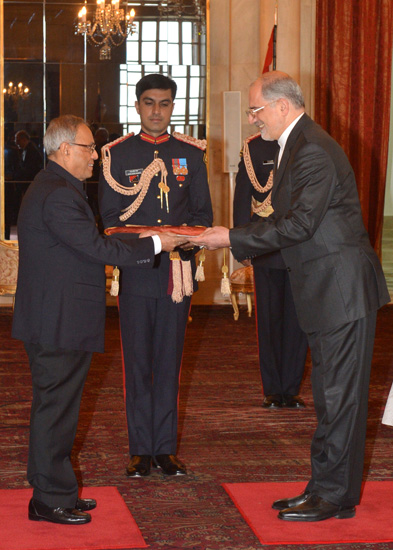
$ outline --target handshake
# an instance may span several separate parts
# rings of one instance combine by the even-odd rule
[[[164,227],[147,229],[139,234],[140,238],[150,237],[157,234],[161,240],[162,250],[168,252],[180,247],[182,250],[189,250],[196,246],[210,250],[213,250],[230,246],[229,233],[229,229],[219,226],[212,228],[207,228],[183,226],[167,228]]]

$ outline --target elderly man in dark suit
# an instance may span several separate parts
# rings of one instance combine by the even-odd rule
[[[377,309],[390,300],[380,263],[370,243],[364,225],[353,171],[343,150],[325,131],[305,114],[303,94],[297,83],[285,73],[272,72],[265,74],[251,85],[249,95],[249,116],[260,129],[264,140],[277,140],[280,147],[274,175],[272,202],[274,214],[256,223],[229,230],[223,227],[210,228],[192,242],[211,249],[229,246],[238,260],[280,250],[288,272],[300,325],[307,335],[313,363],[312,377],[313,393],[318,423],[311,445],[311,478],[301,496],[275,501],[272,507],[279,510],[278,518],[289,521],[318,521],[330,518],[349,518],[356,514],[355,506],[359,503],[364,457],[369,377],[373,348]]]
[[[87,512],[96,506],[94,499],[79,499],[77,481],[71,464],[70,457],[76,432],[82,391],[94,351],[103,352],[105,321],[105,264],[124,264],[147,271],[153,267],[155,254],[163,250],[171,250],[185,240],[167,234],[125,242],[103,238],[97,230],[94,217],[83,189],[83,181],[91,176],[96,153],[92,133],[82,119],[69,115],[52,120],[43,141],[49,158],[47,168],[39,173],[25,195],[18,219],[18,236],[20,249],[19,268],[12,336],[23,341],[29,358],[33,386],[28,467],[28,480],[34,489],[28,512],[30,520],[69,524],[82,524],[91,521],[91,516]],[[141,237],[149,237],[152,232],[145,232]]]

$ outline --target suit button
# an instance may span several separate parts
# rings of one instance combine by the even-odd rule
[[[285,269],[289,272],[291,272],[291,269],[292,268],[288,267]]]
[[[157,223],[162,223],[162,221],[163,220],[159,219],[158,218]]]

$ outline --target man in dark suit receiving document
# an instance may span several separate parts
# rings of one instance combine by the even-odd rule
[[[279,511],[278,518],[289,521],[318,521],[334,517],[343,519],[353,517],[359,504],[364,458],[369,377],[373,349],[377,309],[390,301],[380,262],[370,243],[364,225],[353,171],[343,150],[325,131],[305,114],[303,94],[297,83],[285,73],[275,71],[264,75],[250,86],[248,116],[260,130],[263,140],[277,140],[280,148],[275,165],[272,198],[273,214],[255,223],[229,230],[223,227],[210,228],[191,242],[210,249],[230,246],[236,259],[241,260],[280,250],[289,276],[300,326],[307,335],[313,363],[312,376],[313,393],[318,423],[311,445],[311,478],[302,494],[296,497],[275,501],[272,506]]]
[[[170,251],[186,240],[171,234],[153,235],[153,231],[146,231],[129,243],[116,239],[107,239],[100,235],[83,187],[84,180],[92,175],[94,161],[97,157],[92,133],[83,119],[70,115],[65,115],[51,121],[44,138],[44,144],[49,160],[47,167],[38,174],[25,195],[18,218],[19,267],[12,336],[23,341],[29,360],[32,377],[33,399],[31,410],[29,452],[27,477],[34,490],[27,514],[30,520],[74,525],[88,523],[91,519],[89,512],[97,506],[94,499],[78,499],[78,485],[70,457],[76,432],[82,393],[93,351],[103,352],[105,324],[105,264],[122,264],[137,267],[145,272],[153,268],[155,255],[162,250]]]

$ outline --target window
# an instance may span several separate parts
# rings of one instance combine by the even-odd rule
[[[134,108],[135,98],[135,85],[144,75],[152,73],[161,73],[167,75],[175,80],[178,86],[174,112],[172,116],[170,131],[178,131],[200,138],[204,138],[205,120],[205,88],[206,84],[205,43],[205,36],[198,32],[195,24],[191,21],[167,21],[145,20],[136,21],[137,32],[127,38],[126,64],[120,65],[120,98],[119,115],[120,121],[123,125],[123,134],[140,131],[139,116]]]

